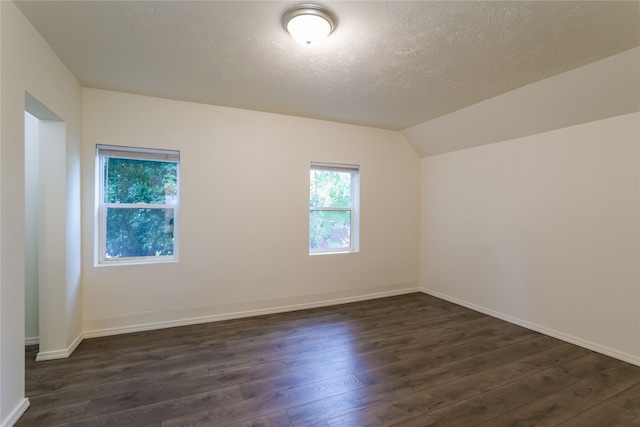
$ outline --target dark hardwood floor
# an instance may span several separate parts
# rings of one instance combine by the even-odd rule
[[[85,340],[69,359],[34,363],[37,347],[26,348],[26,393],[32,404],[16,426],[127,426],[150,427],[199,426],[359,426],[394,425],[424,427],[447,426],[640,426],[640,368],[528,330],[427,295],[414,294],[303,311]]]

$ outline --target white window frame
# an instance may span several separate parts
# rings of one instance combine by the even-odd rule
[[[113,265],[159,263],[179,262],[179,224],[180,190],[180,152],[175,150],[154,149],[105,145],[96,145],[96,227],[97,233],[96,240],[96,265]],[[173,255],[111,258],[106,257],[106,221],[108,208],[169,209],[173,209],[174,213],[173,236]],[[118,158],[153,161],[168,161],[177,163],[177,183],[176,204],[124,203],[105,203],[104,198],[105,187],[104,164],[104,158]]]
[[[309,217],[308,232],[310,241],[310,218],[311,212],[318,211],[349,211],[351,220],[350,229],[350,247],[342,248],[313,249],[309,247],[309,255],[348,253],[359,252],[360,247],[359,242],[360,233],[359,229],[360,221],[360,165],[351,164],[329,163],[312,161],[310,164],[310,171],[316,170],[333,171],[351,174],[351,206],[345,207],[319,207],[309,206]]]

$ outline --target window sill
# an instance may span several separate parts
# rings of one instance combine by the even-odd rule
[[[93,266],[98,267],[125,266],[139,265],[160,264],[165,264],[178,263],[180,262],[179,258],[162,259],[158,259],[160,260],[141,258],[143,259],[127,259],[123,260],[103,261],[98,262]]]
[[[331,255],[352,254],[359,253],[359,250],[350,250],[346,251],[337,251],[317,252],[310,252],[309,255],[312,256]]]

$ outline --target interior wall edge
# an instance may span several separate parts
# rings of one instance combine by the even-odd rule
[[[110,322],[94,322],[84,327],[83,338],[91,338],[160,329],[206,323],[294,311],[322,307],[344,304],[413,293],[420,292],[419,283],[409,283],[379,288],[376,292],[354,295],[349,295],[348,291],[328,293],[302,297],[293,297],[298,301],[292,301],[292,298],[282,298],[274,300],[269,300],[269,305],[265,306],[264,301],[255,301],[226,306],[227,310],[221,313],[206,315],[198,315],[198,311],[192,310],[192,316],[185,316],[171,320],[144,322],[143,318],[136,317],[137,321],[132,322],[127,318],[120,319]],[[113,322],[123,323],[119,325],[113,325]]]
[[[44,352],[39,352],[36,356],[36,361],[42,361],[60,359],[68,358],[83,340],[85,335],[79,334],[73,341],[66,349],[46,351]]]
[[[1,424],[0,427],[11,427],[14,425],[30,406],[30,402],[28,398],[24,398],[18,403],[7,417]]]
[[[625,362],[640,366],[640,355],[634,355],[618,351],[614,349],[604,346],[552,329],[512,316],[478,305],[443,293],[426,288],[421,288],[421,292],[470,309],[528,329],[584,348],[590,350],[612,357]]]

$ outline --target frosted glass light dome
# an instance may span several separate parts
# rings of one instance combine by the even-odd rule
[[[295,40],[301,43],[308,44],[314,43],[328,36],[335,28],[336,23],[335,16],[328,10],[316,5],[304,4],[289,9],[283,16],[283,25]]]

